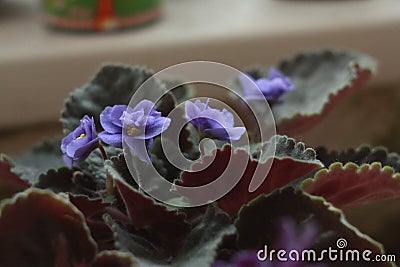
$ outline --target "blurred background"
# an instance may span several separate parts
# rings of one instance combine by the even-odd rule
[[[247,67],[257,65],[270,66],[300,51],[320,48],[351,49],[366,53],[376,58],[379,63],[378,73],[367,85],[335,108],[321,124],[296,138],[312,147],[323,145],[331,149],[344,149],[348,147],[356,147],[363,143],[387,146],[390,151],[400,152],[400,0],[316,0],[312,1],[298,0],[82,0],[0,0],[0,152],[14,155],[22,152],[38,141],[62,134],[58,119],[64,100],[71,91],[87,82],[105,61],[144,65],[157,71],[174,64],[195,60],[209,60],[224,63],[242,70]],[[345,212],[348,219],[363,231],[384,242],[389,251],[398,251],[398,238],[397,234],[400,201],[388,202],[364,209]]]
[[[16,154],[26,149],[33,143],[61,133],[58,118],[64,100],[72,90],[84,84],[104,62],[116,62],[144,65],[157,71],[170,65],[193,60],[209,60],[221,62],[240,69],[259,64],[269,66],[302,50],[317,48],[342,48],[356,50],[369,54],[379,60],[378,74],[361,90],[336,108],[323,123],[296,139],[305,141],[309,146],[322,145],[337,149],[368,143],[388,145],[391,150],[400,151],[400,142],[390,137],[400,134],[400,127],[398,123],[400,88],[400,0],[349,0],[345,1],[221,0],[128,0],[0,0],[0,150],[4,153]]]

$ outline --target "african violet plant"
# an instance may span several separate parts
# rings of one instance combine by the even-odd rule
[[[253,100],[259,97],[248,85],[254,83],[271,106],[279,134],[262,143],[253,142],[247,147],[234,147],[228,143],[256,130],[248,126],[238,126],[230,110],[214,108],[207,100],[188,101],[184,98],[194,88],[184,85],[164,95],[157,104],[145,99],[132,107],[127,105],[133,94],[153,73],[145,68],[137,66],[108,65],[101,68],[91,81],[70,95],[61,116],[65,136],[61,139],[47,141],[21,156],[12,159],[4,155],[0,156],[0,266],[81,266],[212,266],[216,267],[269,266],[395,266],[395,262],[333,261],[326,257],[304,260],[294,254],[286,261],[268,258],[264,249],[293,251],[312,250],[319,253],[330,247],[366,251],[370,251],[369,258],[386,253],[382,244],[361,232],[347,221],[343,213],[346,209],[400,196],[399,156],[380,148],[361,147],[342,152],[329,152],[323,148],[313,149],[285,135],[298,134],[316,125],[339,101],[362,86],[375,70],[374,60],[362,54],[342,51],[318,51],[302,54],[278,64],[276,68],[258,68],[250,70],[237,80],[242,88],[244,99]],[[146,183],[146,176],[139,181],[133,177],[122,150],[124,142],[143,163],[153,165],[164,178],[178,186],[195,187],[213,182],[224,172],[229,163],[248,163],[238,182],[227,194],[216,200],[198,207],[186,207],[170,205],[154,199],[141,189],[141,183]],[[184,103],[181,109],[183,118],[187,123],[179,137],[179,147],[188,158],[198,159],[191,169],[183,171],[169,163],[160,145],[160,135],[173,124],[168,115],[179,103]],[[270,164],[270,169],[260,186],[251,192],[248,189],[257,167]],[[199,147],[199,140],[206,137],[219,141],[217,148],[207,153]],[[262,153],[275,148],[274,156]],[[159,81],[159,88],[169,81]]]

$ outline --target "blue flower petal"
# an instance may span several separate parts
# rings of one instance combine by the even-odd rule
[[[63,153],[63,157],[66,164],[71,167],[74,161],[83,161],[98,145],[98,139],[93,119],[86,115],[81,119],[80,124],[75,130],[63,138],[61,145],[61,149]]]
[[[206,129],[205,128],[204,133],[211,137],[224,141],[235,140],[239,140],[244,133],[245,133],[246,129],[245,127],[235,127],[233,128],[222,128]]]
[[[102,113],[100,115],[100,122],[104,130],[110,133],[122,133],[122,124],[121,117],[124,111],[126,110],[127,106],[123,105],[115,105],[117,106],[110,107],[106,107]]]
[[[153,138],[158,135],[165,131],[169,126],[171,122],[171,118],[161,117],[152,122],[151,124],[146,125],[144,137],[144,139],[148,139]]]
[[[138,157],[141,161],[147,162],[151,162],[147,149],[146,140],[142,139],[138,139],[131,137],[129,137],[125,136],[124,141],[127,145],[129,147],[129,151],[134,155]]]
[[[114,134],[104,131],[99,133],[99,138],[105,143],[114,147],[121,148],[122,148],[122,134]]]

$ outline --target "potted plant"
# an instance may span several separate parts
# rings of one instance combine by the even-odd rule
[[[245,147],[235,147],[229,143],[247,133],[258,133],[250,121],[244,127],[236,125],[228,110],[222,110],[205,100],[186,100],[192,88],[183,84],[156,103],[147,100],[139,101],[136,105],[128,107],[129,100],[138,88],[152,76],[153,72],[141,66],[106,65],[86,84],[69,95],[61,116],[64,136],[59,139],[47,141],[21,156],[12,159],[4,154],[0,159],[0,266],[281,266],[395,266],[395,251],[385,252],[382,240],[375,240],[347,221],[344,212],[351,208],[400,197],[399,156],[384,149],[365,146],[341,152],[330,152],[323,148],[310,148],[288,136],[306,131],[322,120],[336,104],[363,85],[375,70],[375,61],[366,55],[345,51],[322,50],[302,53],[280,63],[274,68],[257,68],[249,70],[245,76],[269,103],[277,125],[277,135],[262,143],[254,139]],[[155,168],[162,177],[176,186],[194,187],[208,184],[218,179],[225,170],[247,163],[237,182],[230,191],[214,201],[193,208],[183,204],[190,201],[190,196],[183,194],[167,204],[154,198],[142,188],[151,177],[143,175],[138,179],[128,166],[122,143],[124,134],[135,155]],[[167,114],[181,103],[182,117],[188,122],[179,138],[179,147],[187,157],[196,161],[190,170],[179,170],[165,156],[159,136],[173,123]],[[269,164],[270,169],[255,190],[248,191],[257,169]],[[217,145],[209,150],[199,145],[199,140],[206,137],[215,140]],[[246,89],[247,83],[238,77],[237,83],[248,99],[257,96]],[[161,88],[171,81],[159,81]],[[139,148],[139,139],[144,145],[144,150]],[[272,149],[276,152],[271,155],[265,152]]]

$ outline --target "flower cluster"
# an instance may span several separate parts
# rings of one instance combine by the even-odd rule
[[[243,95],[246,100],[258,100],[262,97],[269,101],[279,101],[280,97],[284,94],[294,90],[294,86],[290,78],[285,76],[280,72],[274,68],[270,68],[269,74],[268,78],[253,79],[250,75],[244,75],[239,76],[239,80],[243,90]]]
[[[101,144],[99,140],[111,146],[119,148],[123,148],[123,142],[129,147],[130,151],[143,161],[149,161],[148,150],[152,143],[154,138],[164,132],[169,126],[171,122],[171,118],[163,117],[161,113],[154,108],[154,103],[148,100],[142,100],[133,108],[123,105],[107,106],[100,115],[100,122],[104,131],[97,134],[93,118],[86,116],[81,120],[81,124],[71,133],[63,139],[61,149],[64,154],[64,158],[67,165],[71,167],[74,162],[83,161],[92,151],[98,147],[102,148]],[[199,131],[201,136],[205,136],[225,141],[234,140],[239,140],[246,130],[245,127],[234,127],[234,118],[232,114],[224,108],[222,111],[209,107],[209,99],[204,103],[197,99],[194,103],[187,101],[185,105],[186,115],[188,122],[194,125]]]

